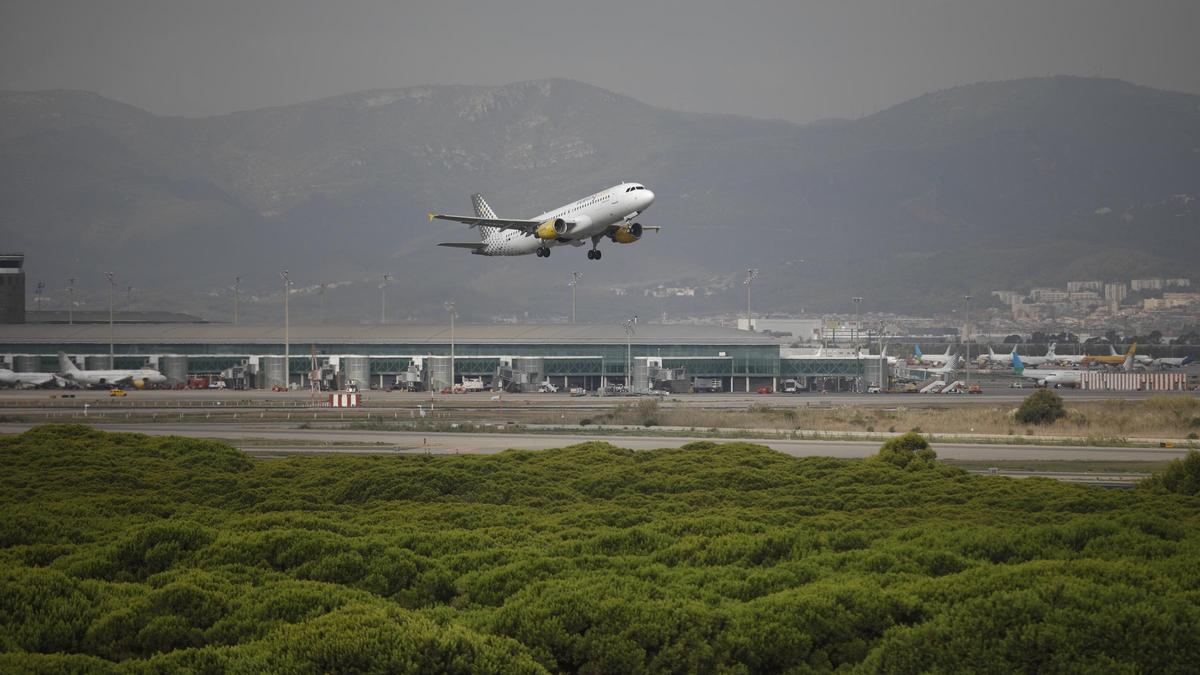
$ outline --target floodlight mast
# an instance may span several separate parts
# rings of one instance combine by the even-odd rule
[[[115,368],[114,345],[114,303],[115,285],[114,274],[111,272],[104,272],[105,276],[109,283],[110,315],[109,338],[110,354],[109,368]]]
[[[455,320],[456,316],[455,311],[455,301],[447,301],[444,305],[450,316],[450,387],[452,391],[455,384]]]
[[[288,270],[284,269],[280,274],[281,280],[283,281],[284,309],[284,355],[285,359],[284,366],[284,389],[290,389],[290,340],[289,331],[290,327],[289,304],[290,289],[292,285],[289,275]]]
[[[626,377],[627,387],[631,393],[633,390],[631,346],[631,337],[635,332],[635,328],[638,318],[636,314],[632,318],[625,320],[622,324],[626,334],[627,340]]]
[[[753,332],[754,330],[752,318],[751,303],[751,290],[752,282],[758,277],[759,273],[758,268],[748,268],[743,282],[746,287],[746,303],[747,325],[747,330]]]

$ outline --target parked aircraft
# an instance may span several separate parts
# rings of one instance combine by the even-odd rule
[[[1037,386],[1052,386],[1056,387],[1069,386],[1077,386],[1082,378],[1082,374],[1086,371],[1074,370],[1048,369],[1040,369],[1026,370],[1021,356],[1015,352],[1011,355],[1014,373],[1023,377],[1033,379]]]
[[[1152,360],[1153,367],[1160,368],[1181,368],[1193,362],[1194,360],[1193,355],[1189,354],[1183,357],[1164,357]]]
[[[53,373],[33,372],[15,372],[11,370],[0,368],[0,385],[18,388],[34,388],[53,384],[62,387],[67,384]]]
[[[925,372],[931,375],[944,375],[952,373],[958,369],[959,363],[959,355],[950,355],[949,359],[944,365],[935,368],[925,369]]]
[[[480,194],[472,195],[475,217],[429,213],[429,219],[448,220],[479,228],[481,243],[442,243],[438,245],[471,250],[472,254],[490,256],[515,256],[533,253],[540,257],[548,257],[552,247],[564,245],[583,246],[590,240],[589,259],[599,260],[602,254],[597,245],[606,237],[616,243],[627,244],[637,242],[646,230],[660,230],[658,226],[644,226],[634,221],[655,201],[654,193],[639,183],[622,183],[527,220],[499,218]]]
[[[157,370],[148,368],[132,369],[81,370],[63,353],[58,353],[60,368],[58,376],[70,382],[86,387],[105,387],[127,383],[139,388],[147,384],[154,384],[166,382],[165,376]]]
[[[1152,360],[1149,356],[1139,355],[1136,354],[1137,343],[1133,342],[1130,346],[1125,355],[1118,354],[1115,349],[1110,343],[1109,347],[1110,355],[1102,355],[1088,356],[1085,362],[1086,364],[1098,363],[1106,365],[1122,365],[1126,361],[1126,357],[1132,355],[1134,362],[1144,365],[1148,365]]]
[[[915,345],[914,350],[915,357],[920,363],[943,364],[948,362],[951,358],[951,346],[947,346],[945,354],[931,354],[927,355],[922,352],[919,345]]]
[[[1087,354],[1068,354],[1060,355],[1055,352],[1056,345],[1053,343],[1047,353],[1047,358],[1056,363],[1076,365],[1085,365],[1089,357]]]

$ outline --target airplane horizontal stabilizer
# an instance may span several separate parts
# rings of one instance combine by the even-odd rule
[[[481,250],[486,247],[486,244],[479,242],[474,243],[456,242],[450,243],[439,243],[438,246],[476,250]]]

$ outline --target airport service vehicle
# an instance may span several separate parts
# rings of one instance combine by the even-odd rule
[[[800,385],[796,379],[785,379],[782,384],[782,389],[784,393],[798,393],[801,389]]]
[[[967,393],[970,394],[982,394],[982,387],[977,384],[973,384],[968,388]]]
[[[552,247],[567,245],[578,247],[591,243],[587,256],[589,260],[599,260],[602,254],[597,245],[606,237],[614,243],[629,244],[638,241],[646,230],[660,230],[658,226],[644,226],[634,221],[654,202],[655,194],[641,184],[627,181],[529,219],[500,219],[480,194],[472,195],[475,216],[465,216],[429,213],[429,218],[459,222],[479,230],[481,243],[454,242],[437,244],[446,247],[468,249],[472,254],[487,256],[513,256],[535,254],[539,257],[549,257]]]
[[[761,394],[772,394],[773,392],[771,388],[766,386],[761,386],[756,389],[756,393]]]
[[[582,387],[572,387],[569,391],[570,396],[575,397],[582,397],[587,395],[587,390]]]
[[[88,387],[96,386],[101,387],[129,383],[138,389],[148,384],[158,384],[166,381],[165,376],[157,370],[148,368],[125,370],[114,369],[102,370],[80,370],[62,351],[58,355],[61,372],[57,375],[66,380],[81,386]]]
[[[114,388],[109,390],[108,395],[111,397],[123,397],[127,396],[127,392],[122,389],[118,388]]]
[[[538,393],[558,393],[559,387],[553,384],[547,379],[539,385]]]
[[[462,377],[461,387],[465,392],[484,391],[485,387],[481,377],[472,378],[466,377]]]
[[[875,385],[872,385],[867,388],[867,394],[877,394],[881,393],[881,388]]]

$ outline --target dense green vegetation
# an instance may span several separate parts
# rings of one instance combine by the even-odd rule
[[[1023,424],[1051,424],[1067,415],[1061,396],[1048,389],[1039,389],[1026,398],[1016,411],[1015,416],[1016,421]]]
[[[80,426],[52,426],[0,440],[0,671],[451,672],[917,672],[1008,671],[1193,672],[1200,636],[1200,500],[1155,486],[1123,491],[979,476],[913,455],[903,468],[885,460],[794,459],[754,445],[700,443],[680,449],[634,452],[596,443],[543,452],[511,451],[494,456],[372,456],[253,461],[223,443],[98,432]]]
[[[1171,492],[1192,496],[1200,495],[1200,452],[1190,449],[1184,458],[1172,460],[1167,466],[1163,472],[1152,476],[1146,481],[1147,487],[1164,489]]]

